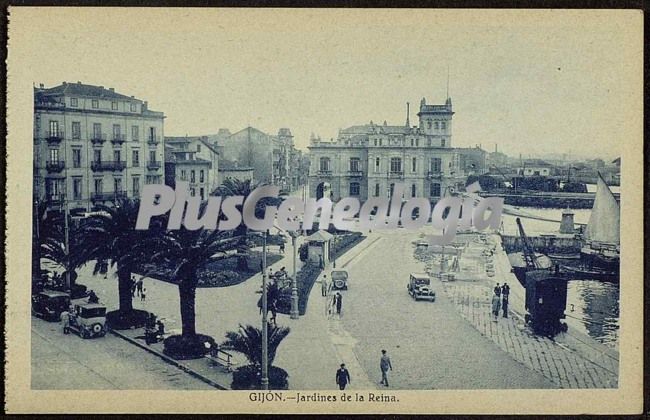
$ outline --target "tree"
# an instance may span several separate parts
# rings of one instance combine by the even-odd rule
[[[213,195],[224,197],[233,196],[243,196],[245,200],[256,188],[267,185],[266,183],[252,183],[251,180],[242,180],[228,178],[214,191]],[[249,229],[243,222],[233,231],[233,236],[239,239],[236,247],[238,256],[238,269],[248,271],[248,260],[250,245],[248,239]],[[255,211],[256,217],[260,218],[264,216],[266,206],[278,206],[281,202],[280,198],[265,197],[257,202]]]
[[[238,332],[230,331],[226,333],[226,339],[222,344],[223,348],[237,351],[245,355],[250,364],[261,369],[262,361],[262,330],[251,325],[241,326],[240,324]],[[267,324],[268,332],[268,366],[272,365],[278,348],[283,339],[289,334],[290,330],[288,327],[278,327],[272,324]]]
[[[112,207],[101,205],[97,206],[100,211],[88,219],[83,230],[83,242],[89,256],[99,262],[108,261],[111,266],[116,266],[118,282],[119,308],[113,315],[107,314],[108,319],[112,319],[111,326],[117,329],[125,329],[134,326],[143,326],[147,315],[145,311],[134,310],[132,304],[131,279],[132,273],[140,268],[150,258],[150,253],[147,247],[147,241],[156,230],[151,229],[147,231],[135,229],[136,222],[139,209],[139,201],[125,198],[119,200]]]

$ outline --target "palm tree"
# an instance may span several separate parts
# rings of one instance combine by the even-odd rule
[[[125,198],[117,201],[113,207],[101,205],[97,206],[100,211],[90,217],[84,227],[84,245],[87,249],[88,255],[99,262],[107,261],[117,269],[119,304],[117,315],[120,325],[113,325],[114,328],[126,328],[143,325],[144,320],[143,316],[136,314],[144,311],[134,311],[132,304],[131,279],[132,273],[141,267],[147,260],[148,256],[146,239],[151,237],[157,231],[153,229],[146,231],[135,229],[139,206],[139,201]]]
[[[39,253],[38,258],[44,257],[62,266],[65,270],[64,276],[69,275],[69,285],[71,292],[75,292],[75,282],[77,277],[76,270],[88,262],[91,257],[84,243],[81,229],[72,223],[69,228],[69,235],[68,243],[69,249],[66,249],[65,236],[64,228],[59,225],[51,225],[40,239]]]
[[[250,364],[257,368],[261,368],[262,362],[262,330],[251,325],[241,326],[240,324],[238,332],[231,331],[226,333],[226,339],[222,344],[223,348],[237,351],[245,355]],[[268,363],[269,367],[272,365],[278,348],[283,339],[289,334],[291,328],[285,327],[278,327],[271,324],[267,324],[268,332]]]
[[[254,183],[250,180],[243,180],[228,178],[214,191],[213,195],[224,197],[233,196],[243,196],[245,200],[256,188],[268,185],[267,183]],[[247,271],[249,269],[248,264],[248,260],[250,244],[248,240],[249,229],[243,222],[233,231],[233,236],[239,238],[237,246],[238,262],[238,269]],[[255,211],[256,217],[260,218],[264,216],[266,206],[278,206],[281,202],[280,198],[265,197],[257,202]]]

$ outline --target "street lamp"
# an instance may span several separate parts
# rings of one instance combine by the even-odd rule
[[[297,250],[296,244],[298,233],[294,231],[288,232],[291,237],[292,241],[293,256],[292,279],[291,304],[290,317],[292,319],[298,319],[299,317],[298,299],[297,282],[297,272],[296,268]]]
[[[269,383],[268,374],[268,331],[267,308],[267,287],[266,283],[267,269],[267,242],[268,230],[266,230],[263,235],[262,273],[262,361],[261,384],[262,390],[268,390]]]

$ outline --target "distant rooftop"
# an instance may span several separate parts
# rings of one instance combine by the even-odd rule
[[[62,84],[51,88],[45,88],[43,87],[35,88],[36,93],[40,96],[48,97],[49,96],[69,96],[88,97],[108,99],[114,99],[133,100],[142,101],[134,97],[125,95],[115,92],[113,88],[106,88],[103,86],[98,86],[86,84],[80,82],[72,83],[63,82]]]

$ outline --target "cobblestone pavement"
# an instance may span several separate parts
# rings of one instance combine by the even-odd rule
[[[98,338],[85,340],[74,334],[64,335],[59,323],[51,323],[32,317],[32,335],[31,350],[32,356],[31,383],[32,389],[150,389],[191,390],[215,390],[211,386],[164,362],[157,357],[111,334]]]

